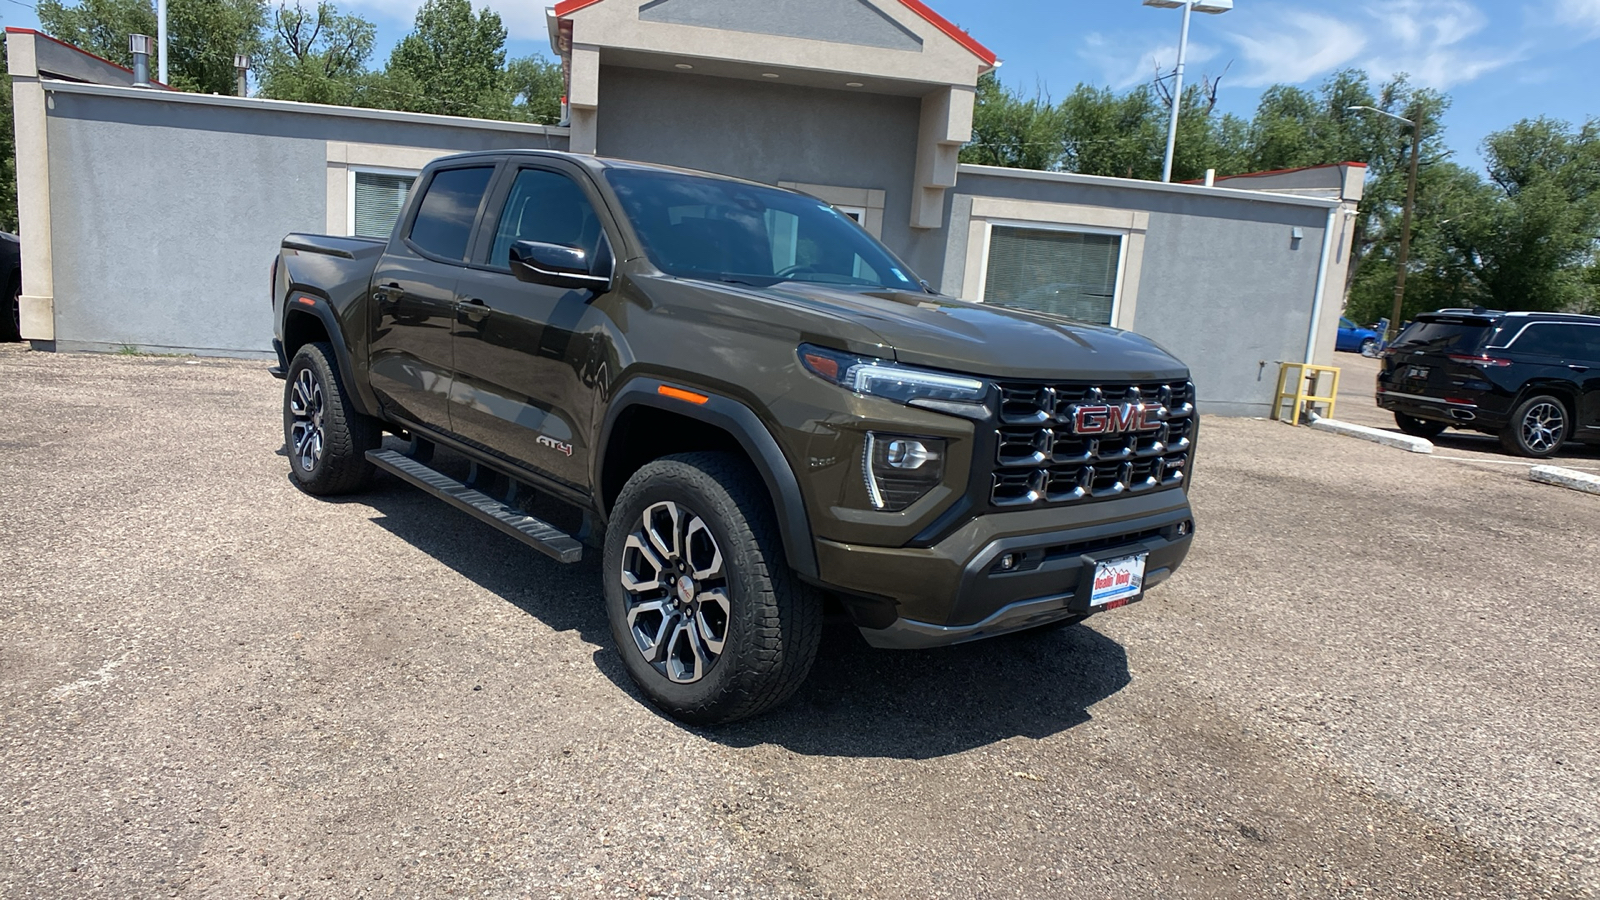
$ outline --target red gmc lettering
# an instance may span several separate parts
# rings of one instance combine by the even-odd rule
[[[1074,432],[1081,435],[1114,434],[1132,431],[1145,431],[1159,429],[1161,407],[1130,404],[1117,406],[1103,405],[1081,406],[1076,408],[1074,416]]]

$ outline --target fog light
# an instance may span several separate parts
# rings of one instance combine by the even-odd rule
[[[1191,529],[1191,524],[1189,521],[1185,521],[1178,524],[1176,530],[1178,536],[1180,537],[1187,536]]]
[[[886,462],[892,467],[902,469],[917,469],[930,459],[929,451],[922,442],[914,440],[898,439],[889,442],[886,449]]]
[[[873,509],[889,511],[904,510],[942,481],[945,441],[935,438],[882,435],[869,432],[866,436],[863,463],[864,480]]]
[[[1000,560],[1000,568],[1003,570],[1010,570],[1015,568],[1017,563],[1017,555],[1013,553],[1007,553],[1002,556]]]

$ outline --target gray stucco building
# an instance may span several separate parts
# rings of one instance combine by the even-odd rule
[[[411,179],[429,159],[456,151],[526,147],[562,149],[704,169],[808,191],[856,218],[942,292],[972,300],[1055,310],[1149,334],[1190,363],[1207,413],[1260,415],[1268,410],[1279,361],[1330,361],[1363,169],[1354,165],[1185,185],[959,165],[957,155],[970,136],[975,84],[997,61],[989,50],[915,0],[566,0],[548,11],[551,41],[569,72],[569,128],[173,92],[132,86],[129,72],[37,33],[12,29],[7,35],[16,117],[25,338],[62,350],[142,349],[263,356],[271,343],[266,267],[287,231],[386,234]]]

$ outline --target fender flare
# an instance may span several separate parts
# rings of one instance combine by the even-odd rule
[[[374,414],[362,385],[355,378],[354,367],[341,324],[324,299],[307,293],[292,292],[285,298],[284,335],[287,338],[290,315],[295,312],[309,313],[320,321],[333,348],[340,378],[346,388],[345,394],[359,413],[370,416]],[[285,370],[293,355],[285,344],[284,350]],[[315,301],[308,304],[304,300]]]
[[[788,563],[802,578],[814,581],[818,578],[816,555],[804,499],[794,472],[773,435],[755,413],[742,402],[695,387],[682,386],[647,377],[639,377],[629,382],[613,397],[606,414],[596,455],[596,465],[603,468],[609,449],[613,427],[624,411],[635,406],[647,406],[698,420],[722,429],[737,440],[760,474],[771,497]],[[665,386],[709,397],[704,404],[694,404],[660,394],[658,389]],[[599,506],[605,503],[601,490],[595,494]],[[600,471],[596,471],[595,483],[600,486]]]

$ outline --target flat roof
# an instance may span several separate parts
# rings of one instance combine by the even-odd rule
[[[969,164],[960,164],[958,173],[1025,180],[1057,182],[1118,189],[1124,189],[1212,198],[1227,198],[1247,201],[1331,209],[1339,208],[1343,200],[1302,195],[1180,183],[1168,183],[1125,178]]]

